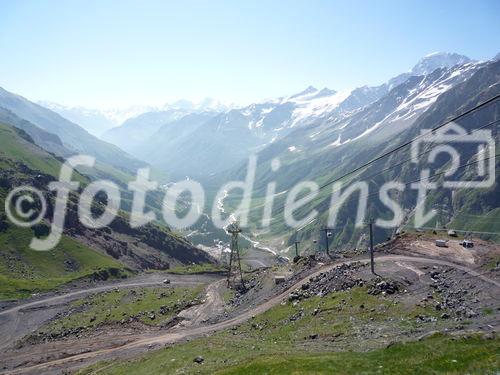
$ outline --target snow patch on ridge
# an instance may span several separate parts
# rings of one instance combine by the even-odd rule
[[[307,97],[302,96],[292,100],[298,107],[293,111],[292,120],[292,127],[304,120],[310,118],[316,118],[327,112],[334,110],[336,108],[351,94],[352,90],[347,90],[328,96],[322,96],[317,98],[309,99]]]

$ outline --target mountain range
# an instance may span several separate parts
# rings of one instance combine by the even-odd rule
[[[321,193],[307,208],[316,208],[321,215],[297,234],[290,233],[280,216],[274,218],[270,230],[264,231],[259,227],[263,198],[268,183],[276,180],[278,192],[275,205],[284,204],[284,194],[299,181],[307,179],[322,183],[339,176],[407,140],[421,129],[434,126],[464,109],[498,93],[500,80],[498,75],[499,63],[494,60],[479,62],[454,53],[434,53],[420,59],[411,70],[400,74],[378,86],[366,86],[344,91],[309,86],[299,93],[242,107],[226,107],[210,100],[195,105],[185,101],[146,110],[103,132],[100,140],[75,123],[47,108],[4,90],[0,90],[0,120],[25,131],[37,145],[59,157],[64,157],[78,152],[91,153],[101,162],[96,171],[80,171],[91,178],[108,176],[124,186],[138,167],[150,165],[167,181],[188,177],[199,179],[211,190],[229,180],[244,180],[247,158],[254,153],[258,158],[256,183],[252,208],[252,236],[273,244],[279,250],[297,238],[307,240],[315,237],[317,228],[325,225],[328,195]],[[496,184],[492,191],[471,193],[459,191],[446,198],[448,216],[446,222],[464,226],[463,214],[499,216],[491,197],[499,191]],[[340,246],[357,246],[364,235],[354,228],[348,209],[338,217],[343,229],[334,234],[333,242]],[[411,178],[417,175],[415,168],[403,167],[386,174],[379,184],[389,178]],[[498,103],[470,122],[469,127],[498,117]],[[392,157],[345,181],[353,181],[395,163]],[[88,118],[100,118],[107,128],[112,121],[101,113],[89,112]],[[228,196],[224,202],[227,207],[234,206],[240,197],[236,192]],[[157,194],[148,203],[157,211],[161,204],[161,194]],[[412,214],[411,194],[403,201],[409,218]],[[271,161],[279,158],[281,167],[276,171],[271,169]],[[374,205],[371,210],[385,216],[382,205]],[[202,227],[213,227],[204,221],[193,228],[196,232]],[[380,230],[378,241],[389,233]],[[407,158],[404,150],[397,158]],[[485,228],[484,223],[478,222],[476,226]],[[65,109],[52,107],[61,113]],[[67,114],[76,121],[77,117]]]
[[[148,112],[155,112],[172,111],[177,110],[186,112],[197,111],[225,111],[235,106],[232,104],[226,104],[212,98],[206,98],[197,102],[186,100],[179,100],[159,106],[145,105],[134,105],[121,108],[99,109],[80,106],[70,106],[48,101],[39,101],[38,104],[55,112],[74,123],[78,124],[94,136],[100,137],[109,130],[117,127],[123,124],[128,120]]]
[[[481,63],[467,63],[449,68],[440,68],[424,76],[412,76],[376,101],[347,117],[329,116],[306,127],[299,128],[259,153],[254,202],[261,202],[267,185],[270,181],[277,181],[276,207],[280,207],[285,203],[280,193],[285,192],[301,180],[313,180],[322,185],[406,142],[418,135],[421,129],[430,129],[452,117],[500,93],[500,62],[485,62]],[[440,218],[441,222],[449,223],[459,229],[498,232],[499,187],[497,182],[491,189],[440,192],[428,198],[428,204],[433,208],[433,202],[445,202],[446,218]],[[418,179],[420,166],[407,163],[391,170],[392,166],[410,158],[408,147],[388,158],[381,160],[355,175],[343,180],[344,184],[362,180],[368,181],[372,192],[388,180],[409,181]],[[263,238],[274,238],[283,235],[282,240],[293,242],[297,238],[301,239],[316,238],[321,242],[317,230],[326,224],[332,188],[328,187],[301,214],[315,207],[320,214],[317,220],[304,228],[297,234],[290,235],[283,220],[283,212],[277,212],[269,233],[263,233]],[[353,203],[345,206],[339,213],[339,222],[331,242],[340,247],[357,247],[362,233],[353,226],[356,207]],[[496,103],[458,123],[469,131],[494,121],[500,117],[500,106]],[[415,194],[408,191],[400,198],[409,222],[414,208]],[[374,200],[369,210],[374,217],[387,217],[388,211],[378,200]],[[229,179],[243,179],[242,165],[223,177]],[[461,150],[465,153],[461,162],[474,159],[475,153],[463,144]],[[466,220],[462,214],[489,217],[490,221],[481,222]],[[262,206],[254,204],[253,224],[262,216]],[[271,161],[277,158],[281,161],[281,168],[274,174],[271,169]],[[378,241],[382,241],[389,235],[388,231],[377,230]],[[498,125],[493,124],[490,128],[498,145]],[[436,171],[444,167],[449,160],[443,159],[435,167]],[[473,202],[458,197],[474,197]],[[388,170],[375,178],[370,176]],[[459,177],[463,176],[464,170],[458,172]],[[259,234],[259,227],[254,230]],[[427,224],[433,226],[435,222]]]
[[[414,98],[406,102],[407,107],[397,109],[408,112],[407,116],[416,116],[440,94],[459,81],[467,78],[476,65],[468,57],[456,54],[434,53],[423,58],[409,71],[396,76],[380,86],[371,87],[367,86],[340,92],[326,88],[320,89],[311,86],[296,94],[225,111],[193,111],[187,109],[149,112],[128,120],[121,126],[110,130],[103,135],[104,139],[117,145],[138,158],[146,161],[174,178],[189,176],[200,179],[217,174],[237,166],[251,154],[256,153],[284,138],[298,128],[312,128],[323,122],[332,131],[329,125],[334,121],[350,118],[363,108],[385,96],[394,88],[404,83],[412,77],[426,77],[439,68],[451,68],[457,66],[465,66],[464,70],[457,70],[450,72],[448,77],[442,76],[428,77],[418,88],[420,95],[414,92]],[[300,152],[299,145],[289,144],[290,152]],[[367,124],[375,119],[366,117]],[[414,86],[421,84],[414,79]],[[349,134],[344,132],[343,138]],[[364,131],[368,131],[365,125]]]
[[[127,182],[135,178],[136,169],[148,165],[118,148],[95,137],[81,127],[46,108],[0,88],[0,198],[4,202],[9,192],[15,187],[28,185],[39,189],[47,199],[47,213],[41,222],[30,228],[17,227],[7,219],[4,203],[0,206],[0,271],[0,299],[25,297],[37,292],[49,290],[75,280],[98,280],[125,277],[135,272],[151,269],[166,269],[180,265],[216,262],[212,257],[160,222],[151,223],[135,229],[128,224],[128,216],[131,206],[131,193],[126,190]],[[98,162],[94,168],[78,168],[72,177],[84,187],[96,179],[114,180],[121,188],[122,206],[116,218],[104,228],[90,229],[81,224],[78,218],[78,204],[76,195],[70,194],[62,239],[51,251],[41,252],[31,251],[28,246],[32,237],[44,238],[49,232],[55,201],[55,192],[48,189],[49,183],[58,179],[64,158],[81,153],[95,156]],[[161,195],[157,192],[147,197],[146,206],[158,213],[161,209]],[[104,202],[96,198],[92,206],[93,212],[99,212]]]

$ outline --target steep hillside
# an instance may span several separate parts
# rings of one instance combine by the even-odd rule
[[[115,146],[100,140],[76,124],[71,122],[52,111],[17,95],[0,88],[0,107],[10,111],[20,118],[26,120],[50,133],[57,135],[63,143],[64,147],[73,154],[80,153],[95,156],[100,162],[105,163],[123,171],[135,173],[136,169],[145,166],[145,163],[133,158]],[[54,148],[48,148],[48,151],[64,156],[58,146]]]
[[[165,269],[176,265],[211,262],[212,260],[206,253],[193,247],[190,243],[166,229],[152,224],[136,229],[130,229],[126,215],[122,213],[107,227],[95,230],[86,228],[78,221],[77,210],[77,195],[72,195],[68,204],[68,212],[66,218],[63,239],[54,250],[46,252],[37,252],[30,250],[28,246],[30,239],[34,236],[42,238],[48,234],[55,196],[53,192],[47,190],[47,184],[58,176],[61,164],[59,160],[36,145],[31,137],[24,131],[3,123],[0,126],[0,197],[3,202],[11,189],[17,186],[26,185],[33,186],[43,191],[48,201],[47,216],[44,221],[31,228],[18,228],[6,218],[3,203],[0,208],[0,240],[2,244],[0,256],[1,281],[4,294],[2,298],[24,296],[35,291],[49,289],[73,279],[90,276],[100,278],[123,275],[123,269]],[[90,180],[77,172],[73,178],[85,185]],[[95,201],[93,207],[97,210],[101,209],[102,201]]]
[[[359,166],[419,134],[420,130],[435,127],[452,116],[476,105],[500,92],[500,63],[468,63],[448,69],[439,69],[426,76],[412,76],[372,104],[348,117],[340,119],[333,117],[297,129],[279,141],[260,152],[252,217],[255,232],[258,233],[263,210],[263,199],[267,184],[273,181],[277,182],[274,217],[270,231],[262,238],[272,238],[283,236],[290,243],[295,239],[315,239],[320,237],[318,229],[326,224],[328,207],[332,190],[331,186],[324,189],[312,203],[298,212],[297,217],[302,217],[314,207],[320,212],[319,218],[305,227],[295,236],[284,223],[282,209],[286,195],[278,193],[288,191],[297,183],[304,180],[312,180],[321,185]],[[458,192],[452,198],[450,190],[448,199],[449,213],[447,220],[469,230],[493,229],[492,223],[474,228],[459,220],[460,214],[495,215],[488,212],[496,207],[493,197],[498,196],[498,183],[489,191],[477,191],[468,203],[471,192]],[[409,158],[409,147],[388,158],[374,164],[364,171],[350,177],[343,182],[366,180],[370,182],[370,193],[374,192],[387,180],[411,181],[419,177],[420,167],[406,163],[373,179],[373,174]],[[332,243],[344,247],[355,247],[359,239],[363,237],[364,229],[354,229],[356,207],[355,200],[350,200],[340,211],[337,225]],[[470,130],[499,118],[499,105],[495,104],[459,123]],[[370,199],[369,213],[375,217],[386,217],[390,212],[376,199]],[[416,194],[408,189],[400,198],[410,217]],[[243,180],[245,171],[243,166],[223,178]],[[278,157],[282,165],[277,172],[271,171],[271,161]],[[474,151],[464,147],[464,162],[474,157]],[[385,239],[390,232],[377,229],[377,241]],[[238,195],[235,193],[233,202],[229,196],[226,203],[228,207],[237,203]],[[491,127],[498,140],[498,125]],[[441,160],[435,171],[442,167],[446,160]],[[429,202],[436,200],[436,196],[430,196]],[[480,204],[471,204],[479,200]],[[461,169],[460,176],[465,172]]]
[[[137,160],[113,145],[100,140],[89,134],[79,126],[70,122],[53,112],[12,93],[0,89],[0,120],[25,131],[38,146],[59,158],[63,159],[75,154],[80,153],[96,157],[96,162],[93,168],[80,167],[76,168],[92,180],[107,179],[117,183],[122,192],[122,209],[130,211],[132,195],[127,189],[128,182],[134,180],[138,169],[149,165],[144,162]],[[149,208],[160,214],[162,197],[161,192],[154,192],[148,196],[146,203]],[[167,180],[167,176],[158,170],[152,169],[151,178],[162,183]]]
[[[36,144],[45,150],[51,150],[52,154],[63,156],[71,155],[73,153],[64,146],[60,138],[56,134],[50,133],[38,127],[30,122],[19,117],[9,110],[0,107],[0,121],[11,125],[26,132],[33,140]]]
[[[64,146],[61,140],[57,135],[48,132],[42,129],[28,121],[20,118],[9,110],[0,107],[0,121],[11,125],[22,130],[33,140],[36,145],[54,155],[55,158],[61,161],[66,157],[74,154],[74,152]],[[77,170],[89,177],[90,180],[105,179],[113,181],[120,187],[122,194],[122,209],[129,213],[132,203],[132,196],[131,192],[127,190],[127,183],[135,179],[135,172],[130,172],[116,168],[109,164],[97,159],[94,168],[81,167],[77,167]],[[163,196],[160,191],[154,191],[149,194],[146,200],[147,208],[155,211],[158,217],[161,217],[161,207]],[[152,168],[151,174],[151,178],[158,181],[163,181],[167,178],[164,174]]]

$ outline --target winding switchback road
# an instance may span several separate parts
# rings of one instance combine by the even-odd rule
[[[18,368],[5,373],[12,374],[32,374],[51,373],[62,368],[79,368],[87,366],[100,360],[115,358],[122,358],[142,352],[148,348],[175,343],[185,339],[220,331],[240,324],[260,314],[281,303],[293,289],[299,288],[313,277],[343,264],[362,263],[368,263],[369,259],[362,258],[338,261],[322,267],[313,273],[298,281],[281,293],[269,299],[263,303],[244,312],[239,316],[213,324],[199,326],[190,324],[186,327],[177,326],[165,333],[157,333],[153,335],[144,335],[123,345],[74,355],[31,366]],[[384,255],[376,257],[376,263],[391,261],[398,262],[406,262],[446,266],[460,270],[489,284],[494,288],[500,289],[500,282],[496,281],[469,267],[446,261],[432,258],[397,255]],[[207,299],[218,300],[221,296],[211,295],[220,291],[216,286],[217,282],[207,288],[208,292]],[[196,311],[196,321],[200,322],[207,318],[202,312]]]
[[[93,294],[121,288],[121,289],[143,287],[164,286],[163,280],[168,278],[173,286],[195,286],[210,283],[221,278],[220,276],[204,275],[177,275],[162,273],[150,273],[138,277],[132,280],[125,280],[111,284],[72,291],[58,295],[53,295],[18,304],[0,311],[0,349],[6,348],[15,341],[21,338],[39,326],[65,308],[69,302]]]

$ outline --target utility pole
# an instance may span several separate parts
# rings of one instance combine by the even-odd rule
[[[245,290],[245,286],[242,272],[240,254],[239,255],[238,236],[242,231],[237,222],[233,222],[226,228],[227,232],[231,234],[231,249],[227,279],[228,288],[231,284],[231,280],[236,279],[236,275],[239,271],[241,281],[241,285]],[[235,274],[233,277],[233,268],[236,268]]]
[[[294,242],[295,246],[296,257],[300,256],[299,255],[298,249],[298,245],[300,242],[301,241],[296,241]]]
[[[370,220],[368,223],[369,227],[370,241],[370,256],[371,270],[372,274],[375,274],[374,263],[374,258],[373,239],[373,222],[370,218]]]
[[[326,227],[320,230],[325,233],[326,247],[326,254],[329,255],[329,238],[332,234],[330,229]]]

